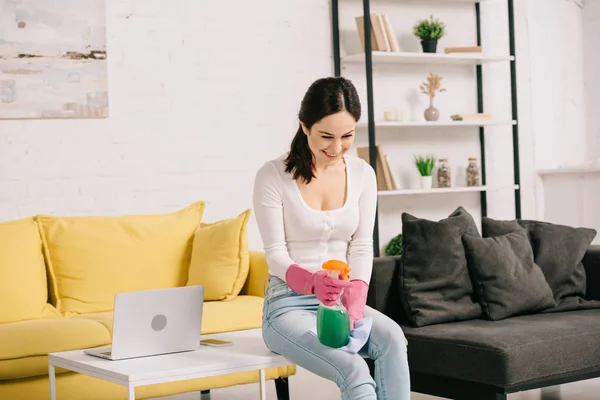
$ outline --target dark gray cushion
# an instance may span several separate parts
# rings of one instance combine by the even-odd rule
[[[586,294],[585,298],[588,300],[600,300],[600,245],[591,245],[583,259],[582,262],[585,268],[586,276]],[[383,285],[379,283],[378,287],[381,288]]]
[[[489,238],[482,238],[478,236],[464,235],[463,238],[469,267],[476,292],[486,318],[493,320],[500,320],[512,316],[540,311],[556,305],[551,288],[545,279],[540,267],[534,263],[533,253],[527,234],[523,231],[516,231],[508,234]]]
[[[411,371],[507,387],[549,379],[567,377],[586,372],[600,371],[600,310],[584,310],[571,312],[547,314],[541,313],[509,318],[501,321],[489,321],[481,319],[416,328],[408,325],[401,326],[408,340],[408,358]]]
[[[400,276],[401,299],[407,315],[413,325],[418,326],[477,318],[482,315],[482,310],[475,296],[469,274],[462,238],[463,234],[479,235],[477,227],[471,215],[464,208],[458,207],[449,217],[438,222],[418,218],[407,213],[402,214],[403,249],[402,254]]]
[[[596,234],[596,230],[587,228],[577,228],[540,221],[526,220],[518,220],[500,221],[485,217],[482,224],[483,237],[492,237],[524,229],[528,234],[533,251],[535,263],[539,265],[552,290],[557,305],[544,311],[549,312],[565,311],[600,307],[600,302],[584,300],[586,292],[586,275],[582,260]]]

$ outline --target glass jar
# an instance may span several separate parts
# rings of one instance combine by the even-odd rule
[[[480,186],[480,175],[479,168],[477,164],[477,158],[471,157],[473,158],[468,158],[468,165],[466,169],[466,182],[467,186]]]
[[[437,187],[443,188],[447,188],[451,187],[451,169],[448,163],[448,158],[440,158],[437,173]]]

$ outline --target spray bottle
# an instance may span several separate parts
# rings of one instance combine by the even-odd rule
[[[320,303],[317,312],[317,335],[320,342],[325,345],[334,348],[339,348],[344,346],[349,342],[350,336],[350,320],[347,311],[339,299],[337,303],[331,306],[327,306]],[[337,260],[330,260],[323,263],[322,268],[328,272],[328,276],[335,279],[349,280],[349,276],[350,268],[345,262]]]

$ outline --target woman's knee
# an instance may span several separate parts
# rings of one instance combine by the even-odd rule
[[[407,353],[407,340],[401,327],[397,323],[390,319],[380,321],[382,322],[376,327],[374,325],[375,332],[372,333],[373,338],[380,349],[385,349],[388,351],[392,351],[402,353]]]
[[[353,355],[346,353],[342,350],[328,349],[324,352],[312,349],[307,343],[295,343],[291,345],[289,338],[285,337],[270,324],[265,324],[262,329],[264,342],[270,350],[282,355],[292,362],[322,377],[333,381],[347,398],[366,398],[370,395],[375,395],[375,384],[366,361],[357,354]]]

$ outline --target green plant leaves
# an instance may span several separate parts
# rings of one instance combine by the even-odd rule
[[[400,256],[402,253],[402,234],[398,234],[398,235],[391,239],[389,243],[387,245],[384,250],[384,254],[387,256]]]
[[[430,19],[419,20],[413,27],[413,34],[418,37],[422,40],[438,40],[445,36],[446,32],[446,24],[431,16]]]
[[[425,156],[415,156],[415,164],[421,176],[432,176],[432,171],[434,167],[437,160],[435,156],[429,154]]]

